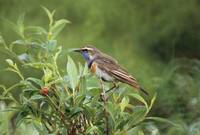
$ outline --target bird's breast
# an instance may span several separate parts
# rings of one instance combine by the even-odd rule
[[[96,76],[102,79],[105,81],[110,81],[108,82],[112,81],[110,82],[114,81],[114,78],[104,71],[101,70],[95,62],[93,62],[91,66],[91,71],[92,73],[98,75]]]
[[[91,72],[94,74],[96,74],[97,64],[93,62],[91,66]]]

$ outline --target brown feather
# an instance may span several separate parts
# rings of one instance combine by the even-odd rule
[[[115,78],[115,80],[130,85],[138,90],[140,90],[146,94],[148,95],[148,93],[141,88],[141,87],[135,78],[132,76],[116,62],[116,60],[108,58],[111,56],[108,57],[97,55],[94,60],[98,65],[98,68],[104,71],[110,75],[111,76]]]
[[[102,52],[95,47],[91,45],[86,45],[86,46],[80,49],[80,50],[84,50],[87,51],[92,55],[92,59],[91,64],[92,64],[91,69],[93,73],[95,73],[97,68],[97,67],[105,73],[109,75],[113,79],[107,79],[103,78],[107,81],[113,80],[114,77],[114,81],[117,81],[125,83],[130,85],[138,90],[140,90],[146,94],[147,96],[148,94],[139,84],[136,79],[132,76],[124,69],[118,64],[117,60],[116,60],[110,56]],[[97,76],[99,74],[98,72]],[[102,77],[101,75],[100,77]]]

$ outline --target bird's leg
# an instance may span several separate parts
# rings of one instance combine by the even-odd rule
[[[115,83],[113,83],[113,87],[112,87],[108,90],[105,92],[107,93],[112,90],[118,88],[120,88],[118,87],[120,86]]]
[[[104,102],[105,101],[109,98],[105,96],[107,95],[106,94],[105,90],[102,79],[100,79],[100,84],[102,89],[101,98]]]

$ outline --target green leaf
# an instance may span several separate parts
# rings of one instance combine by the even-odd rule
[[[116,124],[116,120],[115,117],[117,112],[121,110],[117,110],[116,105],[111,102],[108,102],[107,105],[107,110],[110,116],[111,116],[111,120],[112,120],[114,126]]]
[[[112,97],[114,101],[114,102],[118,102],[119,98],[120,98],[119,94],[114,93],[113,92]]]
[[[24,18],[25,14],[24,13],[20,15],[18,19],[17,24],[14,23],[6,19],[4,19],[4,22],[8,25],[9,25],[10,28],[14,30],[12,31],[15,31],[21,38],[25,38],[24,33]]]
[[[70,84],[73,90],[75,90],[76,87],[78,83],[78,73],[77,68],[74,62],[71,58],[72,57],[68,56],[67,71],[69,78]]]
[[[81,105],[84,101],[86,97],[84,96],[86,95],[80,95],[76,97],[75,102],[78,106],[80,104]]]
[[[18,30],[22,38],[26,37],[24,35],[24,19],[25,13],[24,13],[20,15],[17,21]]]
[[[98,129],[99,128],[93,125],[91,125],[88,129],[87,127],[86,133],[87,135],[92,134],[94,134],[94,131],[97,131]]]
[[[6,25],[8,25],[9,29],[10,28],[19,35],[21,36],[21,34],[17,25],[14,23],[4,18],[5,19],[3,19]]]
[[[86,76],[88,72],[88,65],[89,64],[85,63],[82,73],[82,76]]]
[[[24,13],[20,15],[17,21],[17,25],[19,26],[23,26],[24,25],[24,21],[25,13]]]
[[[193,122],[189,127],[189,134],[192,135],[199,135],[200,133],[200,123],[198,120],[197,122]],[[182,126],[182,128],[183,128],[183,127]]]
[[[33,124],[35,128],[41,135],[45,135],[50,134],[48,132],[40,120],[37,119],[33,121]]]
[[[3,91],[6,91],[6,87],[4,85],[0,85],[0,89],[3,89]]]
[[[146,109],[148,109],[148,105],[146,101],[145,102],[144,98],[137,94],[128,94],[131,96],[143,103],[145,105]]]
[[[180,127],[180,125],[173,122],[167,119],[159,117],[147,117],[144,119],[148,120],[152,120],[160,122],[167,123],[171,125],[176,127]]]
[[[80,107],[76,107],[72,108],[72,110],[70,112],[71,117],[75,116],[75,115],[79,114],[79,113],[84,111],[84,109]]]
[[[46,85],[51,79],[52,81],[53,76],[53,72],[48,68],[45,68],[43,69],[44,73],[44,77],[43,78]]]
[[[78,66],[78,68],[80,77],[82,77],[83,67],[81,63],[79,61]]]
[[[16,121],[16,125],[19,126],[27,116],[29,113],[27,112],[29,111],[22,108],[23,110],[20,112],[18,114],[15,121]]]
[[[62,50],[62,46],[59,46],[57,49],[59,50],[55,53],[54,60],[56,62],[58,57]]]
[[[33,95],[32,97],[31,95],[31,100],[36,100],[43,99],[45,98],[41,95]]]
[[[14,64],[14,62],[10,59],[6,59],[6,62],[11,66],[15,65]]]
[[[83,109],[84,107],[84,110],[83,111],[85,115],[89,118],[90,117],[96,115],[96,111],[98,110],[94,110],[94,108],[90,105],[84,105]]]
[[[17,40],[13,42],[12,41],[12,45],[26,45],[26,42],[23,40]]]
[[[71,23],[69,21],[65,19],[61,19],[61,20],[56,21],[54,25],[51,27],[50,31],[51,31],[53,35],[52,34],[52,38],[53,40],[56,36],[57,38],[57,36],[63,29],[67,23]]]
[[[94,89],[100,89],[99,84],[99,82],[95,76],[90,76],[92,77],[88,77],[88,79],[86,80],[87,86],[88,91],[89,90]]]
[[[88,96],[91,96],[100,95],[101,91],[101,89],[97,88],[92,88],[86,91]],[[88,88],[87,87],[87,89],[88,89]]]
[[[133,112],[130,117],[129,120],[130,118],[129,124],[128,122],[128,126],[132,126],[136,125],[142,121],[142,119],[143,121],[146,115],[146,107],[142,106],[136,106],[138,107],[134,107]]]
[[[55,11],[54,9],[51,13],[46,7],[42,6],[42,7],[46,13],[49,19],[49,26],[51,27],[53,23],[53,18]]]
[[[31,77],[30,77],[25,80],[33,82],[42,88],[44,85],[44,83],[39,79]]]
[[[137,126],[136,126],[132,128],[127,131],[127,135],[137,135],[140,130],[141,132],[141,128]]]
[[[38,89],[36,87],[35,89],[31,88],[30,88],[23,89],[23,92],[38,92]]]
[[[138,131],[138,135],[144,135],[144,132],[142,131]]]
[[[14,112],[18,112],[22,109],[19,107],[12,107],[6,106],[6,108],[1,108],[0,112],[10,112],[10,111]]]
[[[129,98],[127,97],[123,97],[122,102],[121,100],[120,107],[122,113],[127,106],[128,106],[129,102]]]
[[[50,63],[34,62],[36,63],[28,63],[23,65],[27,66],[31,66],[31,67],[43,69],[43,68],[48,67],[53,69],[54,68],[52,64]]]
[[[7,71],[10,71],[15,73],[18,74],[18,73],[15,69],[11,68],[6,68]]]
[[[0,34],[0,44],[3,44],[4,48],[7,49],[8,49],[8,48],[2,36],[1,37],[1,32]]]
[[[148,108],[147,114],[149,111],[150,111],[155,101],[157,94],[155,94],[151,100],[151,102]]]
[[[57,40],[49,40],[45,45],[45,46],[47,49],[47,50],[51,52],[55,50],[57,45]]]
[[[36,33],[37,34],[47,34],[48,32],[43,28],[39,26],[28,26],[25,28],[27,31],[31,31]]]

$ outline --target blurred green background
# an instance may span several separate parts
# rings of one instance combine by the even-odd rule
[[[63,51],[59,61],[61,68],[65,69],[66,63],[67,49],[75,47],[79,47],[85,44],[92,44],[103,51],[116,58],[123,67],[127,68],[150,93],[151,95],[156,92],[158,93],[157,100],[150,115],[167,118],[180,124],[185,128],[179,129],[163,124],[151,123],[154,128],[158,129],[157,133],[164,134],[179,135],[189,134],[200,135],[200,43],[200,0],[169,0],[165,1],[157,0],[153,0],[149,1],[145,0],[84,0],[50,0],[0,0],[0,30],[1,34],[5,39],[7,43],[15,40],[19,38],[9,27],[3,20],[7,19],[15,22],[21,13],[26,13],[25,20],[25,25],[39,25],[48,28],[48,19],[41,7],[41,5],[46,7],[51,10],[56,9],[56,18],[64,18],[70,20],[71,24],[67,25],[60,35],[58,39],[59,44],[63,46],[66,51]],[[13,74],[3,71],[1,71],[0,84],[5,84],[9,86],[17,81],[18,77]],[[7,66],[5,59],[10,57],[4,51],[2,45],[0,48],[0,70],[4,70]],[[71,54],[73,58],[82,62],[82,58],[76,54]],[[19,48],[16,48],[18,55],[23,51]],[[29,72],[28,75],[35,75],[34,72]]]

